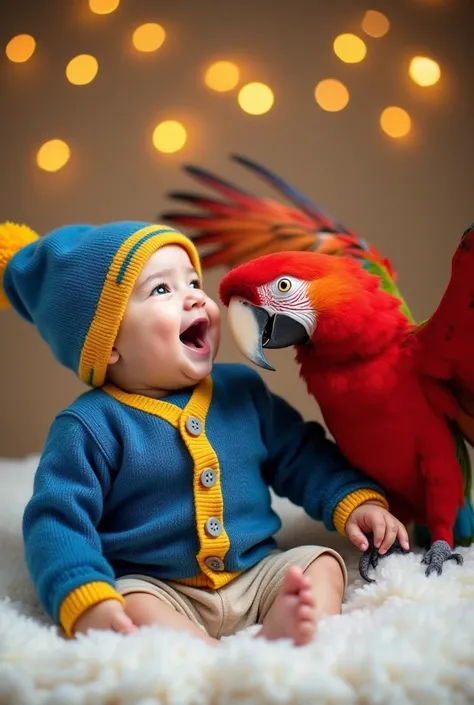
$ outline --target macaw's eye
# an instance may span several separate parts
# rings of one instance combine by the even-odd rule
[[[290,280],[286,278],[281,278],[277,283],[277,287],[279,291],[283,293],[287,293],[291,288],[292,284]]]

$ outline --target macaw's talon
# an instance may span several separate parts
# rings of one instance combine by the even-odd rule
[[[371,583],[376,582],[375,580],[369,577],[368,573],[370,566],[375,570],[379,562],[380,558],[384,558],[394,554],[400,554],[404,555],[410,552],[410,551],[402,547],[398,539],[397,538],[385,554],[381,555],[378,550],[374,545],[372,536],[368,537],[369,543],[369,548],[364,553],[360,559],[359,564],[359,572],[361,576],[366,582]]]
[[[379,558],[380,557],[376,549],[369,547],[364,553],[360,559],[359,564],[359,572],[361,576],[366,582],[371,583],[377,582],[375,580],[369,577],[368,572],[370,567],[375,568],[377,567]]]
[[[428,566],[426,569],[425,574],[427,576],[436,571],[438,575],[442,575],[443,564],[449,560],[455,560],[458,565],[463,565],[463,557],[458,553],[454,553],[448,543],[442,540],[436,540],[423,557],[421,563]]]

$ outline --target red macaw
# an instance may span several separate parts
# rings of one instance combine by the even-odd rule
[[[462,563],[461,555],[452,551],[454,545],[470,545],[474,540],[474,514],[471,503],[471,468],[465,440],[474,443],[474,223],[465,231],[453,258],[451,280],[438,308],[431,318],[417,327],[397,288],[391,264],[349,230],[344,228],[274,175],[252,162],[238,158],[296,202],[300,210],[288,209],[269,200],[261,201],[200,170],[188,168],[194,175],[221,191],[230,200],[226,203],[184,194],[173,195],[207,208],[211,215],[167,214],[174,223],[202,228],[197,244],[216,244],[219,249],[203,258],[204,267],[225,264],[234,268],[221,280],[220,296],[228,311],[230,327],[239,350],[253,363],[271,370],[263,350],[295,345],[297,362],[309,393],[317,400],[328,429],[349,461],[379,482],[386,491],[392,512],[407,524],[413,521],[424,527],[428,549],[423,558],[427,576],[435,570],[439,575],[446,559]],[[360,562],[361,575],[368,581],[367,568],[378,563],[377,550],[372,546]]]

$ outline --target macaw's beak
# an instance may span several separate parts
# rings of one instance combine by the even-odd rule
[[[244,356],[253,363],[265,369],[276,371],[266,360],[263,349],[277,349],[305,343],[309,340],[307,332],[304,326],[289,315],[281,313],[270,314],[266,309],[235,296],[230,299],[228,309],[228,320],[230,329],[237,347]]]

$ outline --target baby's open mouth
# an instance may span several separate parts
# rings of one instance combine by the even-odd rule
[[[209,346],[206,339],[206,335],[208,327],[208,321],[205,319],[197,320],[180,334],[180,340],[189,349],[202,353],[209,353]]]

